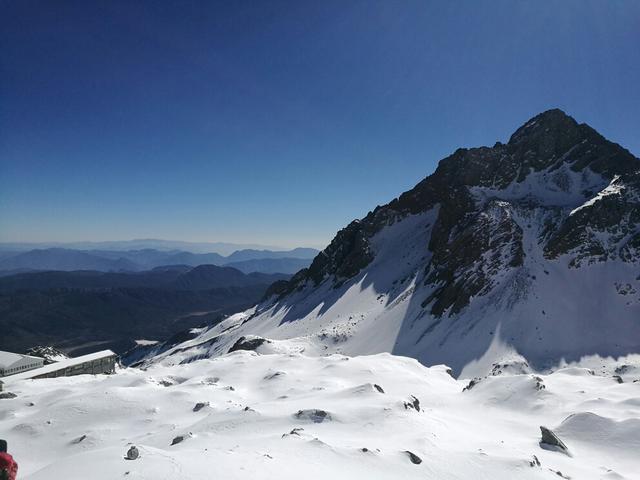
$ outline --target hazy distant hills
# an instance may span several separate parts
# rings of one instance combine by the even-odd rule
[[[290,277],[284,274],[244,273],[234,268],[209,265],[196,266],[173,265],[142,272],[59,271],[44,271],[5,275],[0,280],[0,350],[21,351],[38,344],[53,345],[76,354],[93,350],[99,345],[121,352],[132,347],[135,339],[164,339],[184,329],[217,321],[225,314],[249,307],[259,301],[270,284]]]
[[[311,248],[297,248],[287,251],[281,251],[261,250],[249,249],[239,250],[234,252],[226,258],[227,263],[245,261],[249,260],[266,259],[294,258],[299,259],[313,259],[319,252],[318,250]]]
[[[304,268],[308,267],[311,263],[309,259],[289,258],[280,258],[272,259],[267,258],[263,259],[258,259],[227,263],[226,266],[235,268],[245,273],[255,272],[270,273],[295,273]]]
[[[92,242],[88,241],[74,242],[51,242],[29,243],[8,242],[0,243],[0,250],[4,251],[21,252],[37,249],[62,248],[73,250],[100,250],[121,251],[150,249],[164,251],[184,251],[198,253],[217,253],[224,256],[229,255],[236,251],[248,249],[263,250],[282,250],[278,247],[256,244],[240,244],[220,242],[191,242],[156,239],[136,239],[132,240],[110,241]]]
[[[156,268],[150,271],[138,272],[105,272],[85,270],[73,271],[42,271],[21,273],[0,277],[0,292],[12,292],[28,290],[71,289],[89,290],[94,289],[121,288],[148,288],[174,290],[205,290],[217,288],[236,287],[244,287],[258,285],[268,285],[276,281],[286,279],[288,275],[279,273],[267,274],[256,272],[246,274],[235,268],[210,265],[204,265],[193,267],[182,265],[176,265]]]
[[[128,271],[134,271],[140,269],[136,263],[124,257],[114,258],[116,259],[107,258],[88,252],[55,248],[43,250],[34,250],[10,256],[0,261],[0,270],[84,270],[117,271],[123,270]]]
[[[48,248],[23,251],[1,250],[0,259],[0,271],[14,273],[22,271],[41,270],[73,271],[84,270],[107,272],[116,272],[125,271],[129,272],[144,271],[166,265],[185,265],[189,266],[208,265],[231,265],[245,273],[255,272],[274,273],[293,273],[308,266],[318,251],[310,248],[298,248],[286,251],[248,249],[236,251],[225,257],[217,253],[196,253],[178,250],[161,250],[148,248],[137,250],[79,250],[64,248]]]
[[[287,251],[278,251],[261,248],[249,248],[226,253],[190,251],[175,249],[176,242],[142,241],[128,242],[107,242],[96,244],[78,244],[97,248],[85,249],[54,247],[25,250],[23,245],[0,244],[0,335],[0,349],[21,351],[38,344],[53,345],[76,354],[96,349],[97,344],[121,352],[132,347],[136,338],[164,339],[186,328],[215,322],[225,315],[251,306],[258,302],[272,283],[288,279],[290,275],[309,265],[319,251],[309,248],[298,248]],[[210,245],[183,244],[191,249]],[[120,249],[124,246],[145,247],[136,249]],[[147,248],[150,244],[159,248]]]

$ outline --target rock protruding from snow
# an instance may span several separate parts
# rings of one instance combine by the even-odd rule
[[[310,421],[314,423],[320,423],[332,420],[331,414],[323,410],[317,409],[308,409],[306,410],[300,410],[294,415],[297,419]]]
[[[139,458],[139,451],[136,446],[131,446],[128,450],[125,458],[128,460],[135,460]]]
[[[229,350],[229,353],[240,350],[253,351],[257,350],[258,348],[266,342],[269,342],[265,338],[254,336],[243,336],[239,338]]]
[[[407,409],[412,409],[418,412],[420,412],[421,408],[420,407],[420,403],[419,399],[412,395],[411,395],[409,399],[410,400],[405,401],[404,404],[404,408]]]
[[[210,404],[210,402],[198,402],[193,408],[193,412],[198,412],[204,408],[209,406]]]
[[[541,438],[540,445],[544,448],[550,448],[555,449],[560,451],[566,454],[569,454],[568,448],[552,430],[544,426],[540,426],[541,434]]]
[[[404,452],[409,458],[412,463],[417,465],[422,463],[422,459],[417,455],[412,452],[407,450],[407,451]]]
[[[174,437],[171,443],[171,446],[181,443],[189,436],[187,435],[179,435],[175,437]]]
[[[25,354],[32,356],[39,357],[44,359],[44,364],[46,365],[68,359],[69,357],[61,351],[51,346],[36,346],[27,350]]]

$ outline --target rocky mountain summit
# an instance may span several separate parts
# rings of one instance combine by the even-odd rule
[[[580,124],[560,110],[553,109],[534,117],[514,133],[507,144],[497,143],[492,147],[461,149],[441,161],[436,171],[413,188],[385,206],[379,206],[362,220],[356,220],[339,232],[327,249],[315,258],[310,268],[299,273],[281,292],[287,292],[311,280],[316,284],[328,279],[336,283],[355,276],[374,259],[369,239],[384,227],[408,215],[423,213],[437,206],[439,210],[427,248],[433,255],[427,265],[425,282],[439,287],[424,301],[435,315],[456,313],[468,304],[471,297],[488,291],[492,284],[491,277],[508,268],[522,267],[525,255],[523,227],[515,217],[526,212],[544,219],[545,228],[537,236],[546,258],[553,259],[565,254],[572,255],[572,265],[582,261],[600,261],[618,257],[627,262],[640,262],[640,161],[624,148],[607,140],[586,124]]]
[[[624,148],[608,140],[586,124],[580,124],[556,108],[537,115],[515,131],[506,144],[498,142],[493,147],[461,148],[440,162],[435,172],[388,204],[375,209],[338,232],[328,247],[288,282],[278,282],[269,289],[267,299],[235,324],[233,319],[206,333],[208,350],[199,355],[217,354],[246,334],[278,339],[299,337],[307,350],[359,354],[385,351],[412,356],[427,364],[448,363],[457,373],[491,369],[492,363],[506,356],[523,356],[535,366],[578,359],[586,354],[619,355],[640,351],[640,161]]]

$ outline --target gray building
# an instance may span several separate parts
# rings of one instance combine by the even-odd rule
[[[42,367],[44,364],[44,359],[42,358],[26,355],[3,351],[0,351],[0,377],[3,377],[18,374]]]
[[[79,357],[71,358],[52,363],[44,366],[3,378],[6,386],[13,382],[25,379],[33,379],[52,378],[85,374],[105,374],[114,373],[116,365],[118,361],[118,357],[112,350],[105,350]]]

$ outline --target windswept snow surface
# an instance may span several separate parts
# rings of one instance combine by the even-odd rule
[[[7,387],[19,396],[0,400],[0,437],[8,439],[11,451],[20,465],[21,480],[70,479],[112,480],[121,478],[157,480],[248,479],[502,479],[617,479],[637,479],[640,471],[640,362],[621,365],[609,361],[596,371],[572,365],[548,375],[511,374],[507,365],[500,375],[483,378],[469,390],[462,390],[470,382],[451,378],[445,366],[424,367],[415,360],[386,354],[352,357],[238,351],[219,357],[170,366],[156,364],[145,370],[129,368],[112,375],[17,381]],[[539,446],[541,425],[551,428],[568,447],[569,455]],[[123,459],[132,443],[141,451],[138,460]],[[617,367],[623,383],[611,376]],[[286,341],[277,348],[287,349]]]

